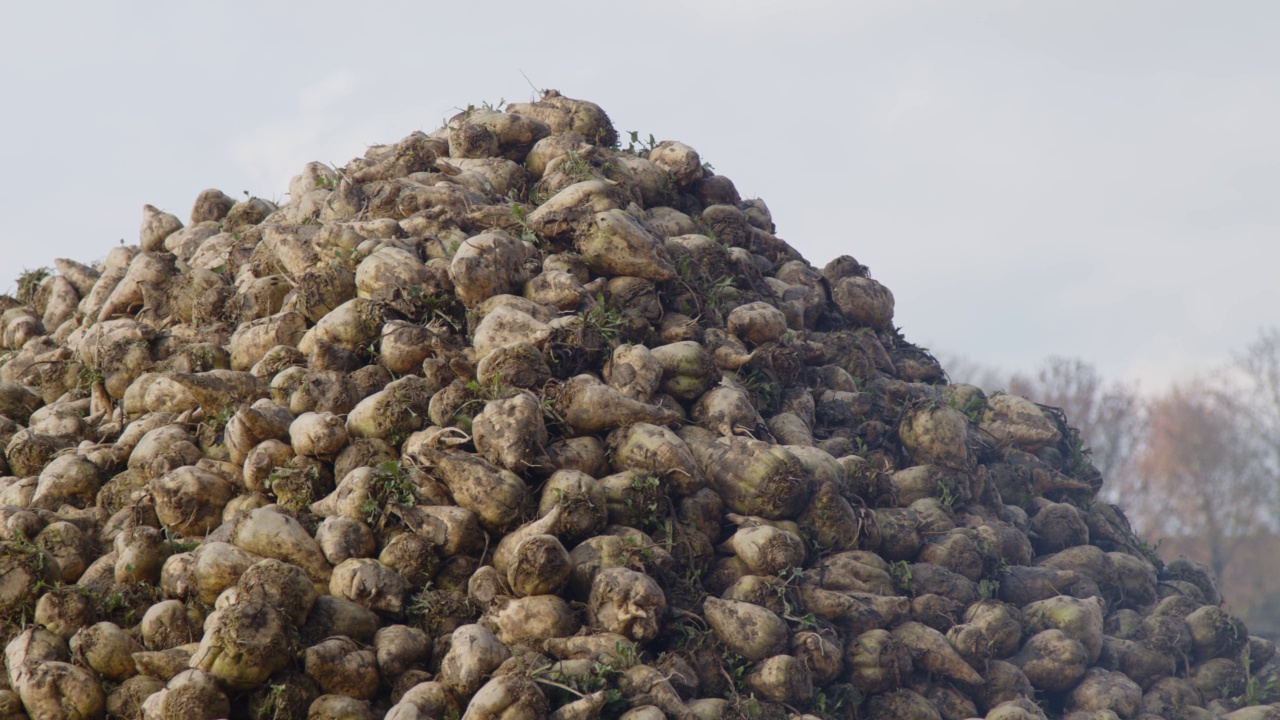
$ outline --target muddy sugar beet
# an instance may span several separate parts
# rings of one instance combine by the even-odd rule
[[[300,169],[283,204],[207,190],[195,198],[189,219],[146,205],[137,245],[115,247],[96,265],[59,258],[55,270],[26,273],[0,311],[0,608],[4,614],[0,718],[486,719],[913,718],[1274,718],[1275,648],[1230,615],[1210,574],[1187,560],[1164,566],[1097,495],[1103,479],[1084,462],[1063,417],[1022,398],[949,383],[938,362],[894,327],[895,295],[848,254],[816,268],[783,239],[764,201],[744,197],[689,144],[671,141],[625,145],[603,108],[549,91],[533,102],[461,113],[438,130],[375,146],[340,169],[313,162]]]

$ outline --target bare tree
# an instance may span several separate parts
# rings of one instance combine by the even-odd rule
[[[1141,484],[1135,472],[1135,462],[1142,443],[1146,423],[1144,405],[1134,389],[1118,383],[1106,383],[1096,367],[1080,359],[1054,356],[1044,360],[1034,375],[1016,374],[1009,379],[1008,390],[1045,405],[1061,408],[1071,424],[1079,430],[1082,439],[1091,452],[1091,460],[1104,477],[1104,498],[1127,507]],[[1130,519],[1141,526],[1140,516]]]
[[[1146,420],[1144,403],[1134,388],[1123,384],[1106,382],[1095,366],[1079,358],[1052,356],[1043,361],[1033,373],[1017,373],[1010,375],[966,357],[950,357],[944,364],[952,381],[973,383],[989,391],[1000,389],[1026,397],[1041,404],[1063,409],[1069,423],[1078,430],[1093,463],[1104,478],[1103,496],[1106,500],[1122,506],[1136,529],[1141,532],[1152,526],[1147,519],[1154,512],[1143,503],[1142,482],[1136,471],[1136,460],[1143,442]]]
[[[1144,398],[1133,387],[1106,381],[1093,365],[1075,358],[1050,357],[1031,372],[1009,375],[965,359],[946,364],[954,381],[975,383],[989,390],[1002,388],[1045,405],[1060,407],[1092,452],[1092,460],[1105,479],[1102,497],[1121,506],[1141,536],[1167,539],[1172,548],[1209,564],[1224,583],[1224,593],[1251,622],[1279,626],[1269,609],[1280,605],[1280,593],[1267,581],[1277,573],[1261,569],[1275,565],[1272,549],[1280,542],[1280,397],[1280,327],[1265,330],[1223,371],[1175,384],[1154,397]]]
[[[1258,338],[1241,353],[1236,355],[1231,369],[1235,371],[1233,379],[1244,386],[1238,393],[1242,410],[1246,413],[1251,427],[1251,435],[1267,449],[1267,464],[1278,494],[1280,494],[1280,328],[1272,327],[1261,330]]]
[[[1003,389],[1007,386],[1008,375],[997,368],[984,364],[967,356],[960,355],[936,354],[952,383],[964,383],[974,385],[988,391]]]

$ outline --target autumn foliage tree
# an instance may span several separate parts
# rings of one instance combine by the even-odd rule
[[[1268,465],[1265,443],[1249,432],[1250,418],[1239,399],[1210,385],[1204,378],[1172,385],[1165,393],[1148,401],[1149,422],[1137,469],[1144,485],[1143,500],[1149,507],[1150,531],[1158,535],[1194,539],[1203,553],[1203,558],[1218,576],[1223,576],[1242,543],[1250,542],[1269,527],[1276,490]]]

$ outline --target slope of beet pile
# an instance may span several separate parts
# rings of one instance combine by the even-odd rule
[[[0,397],[0,615],[6,623],[0,718],[356,718],[512,720],[785,718],[1273,718],[1274,648],[1226,612],[1212,576],[1187,560],[1163,565],[1097,495],[1102,481],[1064,416],[1020,397],[949,384],[937,361],[898,333],[892,293],[849,255],[815,269],[777,235],[769,212],[679,141],[623,146],[600,107],[547,91],[537,102],[461,113],[438,131],[375,147],[340,170],[312,162],[290,184],[287,205],[201,192],[187,223],[147,205],[138,246],[117,246],[96,265],[57,260],[57,273],[24,275],[17,298],[1,297]]]

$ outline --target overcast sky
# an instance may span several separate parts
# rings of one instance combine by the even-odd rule
[[[0,291],[24,269],[52,264],[54,256],[93,261],[122,240],[135,244],[144,202],[187,217],[196,194],[207,186],[279,200],[306,161],[344,163],[371,145],[430,129],[467,103],[531,100],[531,83],[602,104],[620,130],[685,141],[745,194],[765,199],[783,236],[817,265],[846,252],[866,264],[897,296],[897,321],[909,338],[936,350],[1013,370],[1030,367],[1049,354],[1075,355],[1096,363],[1108,377],[1141,381],[1148,388],[1223,360],[1280,317],[1280,42],[1280,2],[1123,2],[695,0],[643,2],[308,2],[0,3],[0,215],[3,219]]]

